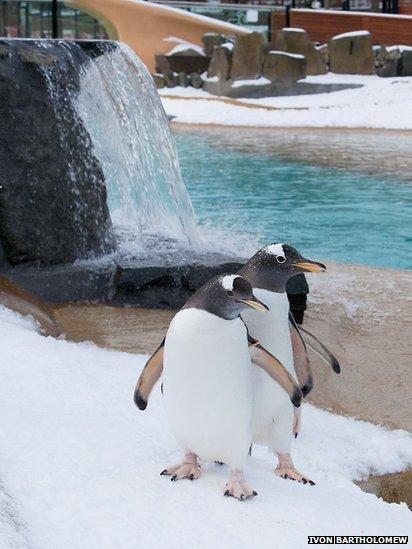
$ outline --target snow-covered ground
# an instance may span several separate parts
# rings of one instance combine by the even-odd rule
[[[179,458],[179,452],[167,428],[158,389],[146,412],[139,412],[132,403],[133,388],[146,357],[100,349],[88,344],[76,344],[37,335],[32,322],[0,307],[0,418],[0,548],[25,547],[46,549],[183,548],[301,548],[306,546],[307,535],[341,534],[402,535],[411,534],[411,515],[405,504],[389,504],[361,491],[352,481],[367,477],[369,473],[386,473],[402,470],[412,464],[412,443],[409,435],[402,431],[392,432],[370,424],[339,416],[304,405],[304,430],[296,442],[295,454],[297,465],[317,482],[316,487],[305,486],[274,477],[272,459],[264,449],[257,448],[247,467],[247,478],[259,496],[243,503],[221,496],[228,470],[211,464],[205,465],[201,480],[172,483],[158,472]]]
[[[349,89],[330,93],[256,99],[244,99],[224,101],[204,91],[191,88],[176,88],[159,90],[166,113],[176,116],[176,122],[191,124],[211,124],[235,126],[288,127],[337,127],[360,128],[412,129],[412,77],[383,78],[376,76],[342,75],[330,73],[325,75],[308,77],[301,82],[316,83],[346,83],[363,84],[362,88]],[[262,108],[249,108],[246,104],[257,106]]]

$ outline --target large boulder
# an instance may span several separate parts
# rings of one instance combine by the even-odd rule
[[[202,76],[198,73],[194,72],[196,73],[191,73],[189,76],[190,80],[190,84],[193,88],[197,89],[201,89],[203,86],[203,81]]]
[[[210,57],[199,55],[197,51],[195,54],[187,55],[182,52],[177,52],[173,54],[163,54],[155,55],[156,66],[156,70],[158,73],[165,74],[174,72],[178,73],[183,72],[189,74],[193,72],[197,72],[201,74],[207,70],[210,62]]]
[[[269,51],[266,56],[263,68],[263,76],[272,82],[278,82],[291,83],[306,77],[306,60],[303,55],[291,54],[285,52],[273,51]]]
[[[401,53],[402,55],[400,65],[400,73],[399,71],[400,76],[412,76],[412,48],[401,48]]]
[[[369,75],[375,73],[375,63],[372,45],[372,39],[371,34],[367,31],[356,31],[335,36],[329,41],[330,61],[330,70],[335,73]]]
[[[274,39],[270,46],[272,51],[282,51],[294,54],[303,55],[306,60],[306,71],[308,75],[314,75],[325,74],[327,71],[327,66],[322,52],[318,50],[310,39],[307,33],[303,29],[295,28],[285,28],[278,31],[274,34]]]
[[[401,51],[397,48],[392,48],[388,49],[383,46],[375,46],[373,49],[375,61],[375,68],[378,75],[382,77],[395,77],[399,75],[400,69],[400,61],[402,56]]]
[[[209,57],[213,56],[214,47],[219,46],[227,42],[227,38],[224,35],[216,33],[205,33],[202,37],[202,41],[205,55]]]
[[[260,77],[262,73],[263,62],[264,58],[264,52],[263,48],[264,44],[264,39],[263,34],[257,32],[253,32],[249,34],[243,35],[237,37],[233,51],[232,67],[231,72],[231,77],[236,80],[243,79],[255,79]]]
[[[232,65],[232,59],[233,55],[231,49],[227,47],[223,46],[216,46],[214,49],[213,54],[208,70],[207,74],[209,78],[216,77],[220,80],[228,80],[230,77]]]
[[[83,43],[48,41],[46,46],[44,41],[6,40],[1,42],[0,66],[0,236],[7,261],[14,265],[25,262],[31,262],[41,265],[67,263],[113,251],[115,246],[113,231],[107,203],[106,183],[100,163],[96,156],[91,138],[76,108],[76,102],[80,89],[80,77],[85,67],[93,62],[93,58],[115,50],[118,46],[112,42]]]
[[[153,75],[153,79],[157,89],[161,89],[165,87],[166,84],[164,76],[161,74],[156,73],[156,74]]]

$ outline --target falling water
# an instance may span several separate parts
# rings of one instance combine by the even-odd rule
[[[110,212],[117,231],[123,239],[132,240],[136,252],[147,249],[148,243],[173,240],[185,245],[197,245],[198,233],[192,206],[183,182],[174,142],[170,131],[168,122],[152,78],[145,66],[127,46],[120,45],[113,52],[96,58],[87,67],[83,74],[76,108],[90,135],[106,179]]]

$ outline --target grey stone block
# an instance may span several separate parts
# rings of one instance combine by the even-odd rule
[[[369,32],[361,31],[358,33],[347,33],[333,37],[329,42],[330,56],[330,70],[335,73],[346,74],[360,74],[369,75],[375,73],[375,61],[372,46],[372,38]]]
[[[306,61],[305,57],[301,55],[291,54],[284,52],[269,52],[266,56],[263,68],[263,76],[273,82],[280,82],[291,83],[306,77]]]
[[[262,73],[263,62],[264,58],[264,52],[263,48],[264,44],[264,39],[263,34],[257,32],[253,32],[246,35],[237,36],[233,51],[233,55],[231,73],[231,78],[239,80],[240,79],[255,79],[260,77]]]
[[[216,77],[220,80],[227,80],[230,78],[232,63],[232,52],[227,47],[221,46],[216,46],[214,49],[213,55],[209,66],[207,74],[209,78]]]

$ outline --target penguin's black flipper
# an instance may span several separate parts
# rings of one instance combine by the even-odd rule
[[[163,368],[163,361],[165,338],[155,352],[151,355],[143,369],[136,386],[134,394],[134,401],[137,407],[141,410],[145,410],[147,406],[149,396],[155,384],[161,376]]]
[[[264,369],[274,380],[278,382],[281,386],[288,394],[294,406],[298,408],[301,404],[302,398],[302,393],[300,388],[297,383],[280,361],[268,351],[255,339],[248,334],[249,345],[249,349],[252,361],[256,365]]]
[[[303,340],[309,348],[310,348],[324,361],[330,366],[335,373],[339,374],[341,370],[340,364],[334,355],[327,349],[325,345],[318,340],[315,336],[305,329],[299,326],[298,330]]]
[[[289,324],[291,339],[293,353],[294,367],[303,396],[304,397],[309,394],[313,387],[313,377],[307,350],[299,329],[291,313],[289,313]]]

